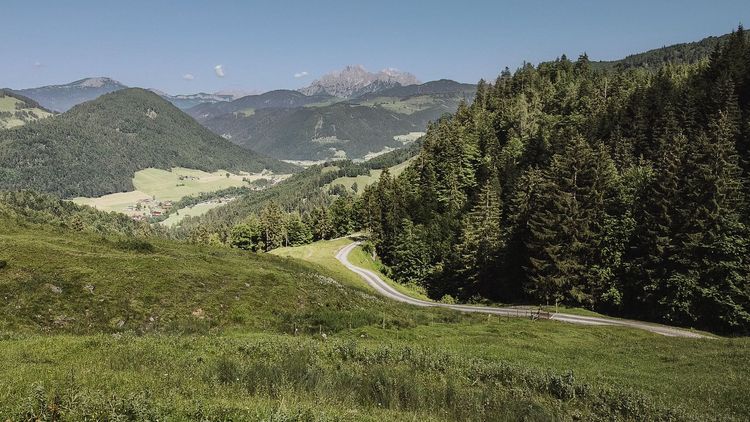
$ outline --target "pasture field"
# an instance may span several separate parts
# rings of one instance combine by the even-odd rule
[[[12,112],[16,110],[16,104],[21,102],[15,98],[8,96],[2,96],[0,99],[0,112]]]
[[[169,171],[160,169],[150,168],[136,172],[133,179],[134,191],[117,193],[91,198],[80,197],[74,198],[73,202],[84,205],[88,205],[103,211],[113,211],[133,215],[140,215],[152,208],[150,203],[157,204],[164,201],[176,201],[184,197],[207,192],[213,192],[232,187],[246,186],[250,182],[260,179],[284,180],[289,175],[276,175],[267,172],[257,173],[232,173],[221,170],[209,173],[200,170],[176,167]],[[217,204],[204,204],[186,211],[186,215],[197,216],[214,207],[208,206]],[[135,210],[136,204],[150,201],[141,209]],[[178,215],[171,222],[176,223]]]
[[[396,97],[378,97],[359,103],[362,105],[372,107],[381,107],[392,112],[409,115],[429,108],[435,106],[437,103],[436,99],[430,96],[416,96],[403,99]]]
[[[134,205],[140,201],[152,199],[152,196],[140,191],[130,191],[111,194],[96,198],[77,197],[72,200],[75,203],[82,205],[87,205],[103,211],[114,211],[124,213],[128,213],[127,208]]]
[[[201,203],[191,206],[179,209],[177,212],[171,214],[164,220],[159,223],[169,227],[177,226],[185,217],[189,216],[193,217],[202,215],[210,210],[223,205],[222,203],[214,202],[208,203]]]
[[[155,196],[160,200],[178,200],[186,196],[194,195],[204,192],[211,192],[232,187],[244,186],[246,182],[242,178],[252,181],[262,177],[261,174],[255,174],[243,173],[235,174],[222,170],[210,173],[199,170],[182,168],[174,168],[170,171],[160,169],[148,168],[135,173],[133,184],[136,190]]]
[[[425,132],[410,132],[410,133],[403,135],[398,135],[394,136],[394,140],[398,141],[404,144],[405,145],[416,140],[425,135]]]
[[[236,116],[249,117],[254,115],[255,113],[255,109],[253,108],[247,108],[234,112],[235,117]]]
[[[24,104],[23,102],[15,98],[8,96],[0,96],[0,113],[11,113],[11,116],[7,117],[0,116],[0,129],[11,128],[21,126],[30,121],[46,118],[52,116],[53,114],[39,108],[25,108],[18,110],[16,107],[17,104]],[[37,118],[29,117],[19,117],[19,113],[32,113]]]
[[[355,182],[358,187],[358,192],[361,193],[365,187],[371,185],[379,179],[382,173],[381,169],[376,169],[374,170],[370,170],[370,175],[361,175],[354,177],[340,177],[334,180],[325,186],[326,189],[331,186],[338,185],[342,185],[351,191]],[[389,167],[389,171],[392,177],[400,175],[408,166],[415,157],[391,167]]]

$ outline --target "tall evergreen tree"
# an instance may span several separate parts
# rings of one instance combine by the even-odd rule
[[[614,179],[614,166],[605,154],[596,154],[582,138],[576,138],[568,143],[563,153],[555,156],[549,169],[545,170],[542,191],[544,199],[531,213],[529,219],[530,237],[527,243],[530,253],[528,269],[530,283],[527,288],[531,294],[546,302],[562,301],[577,305],[594,306],[602,300],[602,290],[609,291],[608,286],[602,286],[601,274],[595,270],[604,236],[603,223],[607,215],[607,202],[613,189]]]
[[[457,246],[458,274],[465,280],[466,288],[471,291],[480,293],[486,297],[497,297],[500,289],[497,276],[500,265],[500,256],[503,244],[501,221],[501,210],[499,190],[499,184],[492,178],[485,182],[480,191],[476,201],[463,220],[460,242]]]

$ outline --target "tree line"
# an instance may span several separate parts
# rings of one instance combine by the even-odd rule
[[[706,60],[691,64],[667,64],[656,71],[642,68],[600,70],[593,68],[585,53],[574,62],[564,57],[535,67],[527,63],[513,74],[506,68],[492,84],[480,81],[474,103],[461,105],[453,117],[441,119],[430,125],[419,155],[401,176],[394,178],[385,170],[378,183],[367,188],[362,197],[363,225],[370,230],[378,254],[397,280],[422,283],[435,299],[443,296],[579,306],[604,312],[729,332],[747,332],[750,328],[750,211],[750,43],[742,27],[730,35]]]
[[[359,217],[361,213],[360,202],[351,194],[344,192],[326,206],[318,206],[302,213],[296,210],[290,212],[285,210],[275,201],[267,202],[258,213],[252,213],[226,231],[210,231],[204,226],[199,226],[189,234],[189,240],[196,243],[224,245],[256,252],[267,252],[281,247],[298,246],[321,240],[327,240],[347,235],[362,228]]]

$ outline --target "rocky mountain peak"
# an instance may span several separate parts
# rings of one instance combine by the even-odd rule
[[[348,65],[344,69],[325,74],[309,86],[299,90],[306,95],[314,95],[325,94],[343,98],[351,98],[371,92],[400,85],[408,85],[420,83],[414,75],[391,68],[387,68],[375,73],[367,71],[363,65]]]

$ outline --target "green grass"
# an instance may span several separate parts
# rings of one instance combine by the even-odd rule
[[[352,242],[354,238],[338,238],[340,239],[318,241],[307,245],[281,248],[271,251],[272,254],[306,261],[332,272],[337,280],[341,280],[349,286],[364,289],[372,293],[376,292],[356,274],[349,270],[335,258],[336,253],[342,248]],[[371,270],[377,273],[387,282],[399,292],[418,298],[428,300],[427,296],[416,287],[404,285],[391,280],[381,272],[380,264],[373,259],[358,246],[348,255],[351,263]]]
[[[214,192],[233,187],[247,186],[249,181],[253,181],[262,178],[284,178],[289,175],[277,175],[262,173],[241,173],[237,174],[221,170],[211,173],[193,169],[177,167],[169,171],[152,168],[146,169],[136,172],[133,179],[134,191],[116,193],[93,198],[85,197],[74,198],[73,202],[83,205],[88,205],[103,211],[113,211],[128,214],[143,214],[143,210],[136,212],[128,209],[136,206],[139,200],[156,198],[156,202],[167,201],[176,201],[187,196],[195,196],[203,193]],[[180,214],[195,216],[205,213],[217,204],[205,204],[200,206],[185,210],[180,210]],[[170,216],[170,224],[174,224],[180,221],[182,216]]]
[[[19,111],[16,107],[17,104],[24,104],[24,102],[10,96],[0,96],[0,112],[8,112],[13,115],[10,117],[0,117],[0,129],[11,128],[21,126],[30,121],[46,118],[52,116],[52,113],[36,107],[24,108]],[[34,118],[29,117],[23,118],[18,117],[19,112],[25,112],[32,113],[38,117]]]
[[[339,185],[344,185],[347,189],[352,190],[352,186],[356,183],[358,187],[358,193],[363,192],[364,188],[378,181],[382,172],[380,169],[370,170],[369,175],[361,175],[354,177],[339,177],[323,187],[327,190],[330,186]],[[411,163],[414,158],[412,158],[396,165],[389,167],[389,171],[392,177],[400,175]]]
[[[15,98],[8,96],[2,96],[0,99],[0,112],[14,112],[16,109],[16,104],[23,102]]]
[[[196,217],[204,214],[210,210],[223,205],[223,203],[213,202],[211,203],[202,203],[189,207],[181,208],[178,212],[170,214],[168,218],[159,223],[169,227],[177,226],[186,216]]]
[[[230,173],[230,177],[226,177],[227,172],[222,170],[210,173],[192,169],[176,168],[169,171],[151,168],[136,172],[132,182],[137,190],[156,197],[162,200],[178,200],[185,196],[194,195],[204,192],[211,192],[228,188],[247,185],[241,178],[250,176]],[[179,180],[182,175],[183,179]]]
[[[425,309],[399,304],[377,296],[333,258],[336,251],[350,241],[342,239],[276,251],[280,256],[190,245],[155,239],[111,238],[0,221],[0,258],[8,263],[0,272],[0,384],[0,420],[196,419],[223,420],[606,420],[709,419],[746,420],[749,415],[750,339],[674,339],[623,327],[593,327]],[[357,264],[375,269],[376,264],[359,249],[351,257]]]
[[[253,108],[247,108],[234,112],[235,117],[236,116],[249,117],[254,115],[255,113],[255,109]]]
[[[363,289],[347,289],[332,278],[337,272],[313,267],[298,260],[291,260],[270,255],[258,255],[225,248],[202,247],[154,239],[141,242],[83,234],[72,236],[69,232],[23,228],[1,225],[0,240],[3,257],[7,262],[0,279],[0,297],[15,305],[0,307],[0,330],[63,333],[119,332],[129,330],[140,332],[207,332],[211,330],[269,330],[277,332],[336,330],[381,321],[386,311],[388,321],[415,325],[440,314],[425,315],[365,293]]]
[[[425,135],[425,132],[410,132],[410,133],[403,135],[398,135],[394,136],[394,140],[401,142],[405,145],[415,141]]]
[[[343,101],[343,99],[334,97],[335,98],[328,99],[328,100],[311,103],[304,105],[304,107],[309,108],[315,108],[324,107],[335,104],[339,102]]]
[[[419,111],[425,110],[438,104],[438,101],[434,98],[430,96],[417,96],[404,99],[396,97],[377,97],[367,101],[362,102],[361,105],[373,107],[381,107],[389,111],[401,114],[405,114],[409,115]]]
[[[341,239],[319,241],[306,245],[295,247],[291,247],[279,248],[271,251],[271,254],[296,260],[302,260],[310,263],[316,266],[316,268],[325,268],[335,279],[340,281],[350,287],[364,289],[369,292],[376,292],[362,281],[360,277],[343,266],[335,257],[336,253],[342,248],[353,241],[348,238],[339,238]]]
[[[408,285],[401,283],[395,282],[384,273],[381,263],[373,258],[372,256],[364,251],[360,245],[354,249],[349,255],[349,261],[353,264],[372,271],[376,273],[387,283],[392,287],[401,293],[408,295],[408,296],[424,300],[431,300],[426,294],[424,289],[414,285]]]

